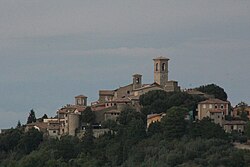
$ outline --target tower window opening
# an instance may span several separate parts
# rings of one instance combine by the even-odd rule
[[[166,66],[165,68],[165,63],[162,63],[162,71],[166,71],[165,70]]]
[[[158,70],[159,66],[158,68],[159,64],[157,62],[156,65],[156,69],[154,70],[158,71]]]

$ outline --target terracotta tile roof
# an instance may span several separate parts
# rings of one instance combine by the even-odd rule
[[[99,90],[99,94],[102,95],[114,95],[114,90]]]
[[[223,100],[212,98],[214,99],[209,99],[201,102],[198,104],[229,104],[229,102],[227,101],[221,101]]]
[[[135,73],[137,74],[133,74],[133,76],[143,76],[141,74]]]
[[[168,58],[161,56],[159,57],[157,57],[152,60],[170,60]]]
[[[27,127],[31,128],[35,126],[39,128],[41,130],[39,131],[45,132],[48,126],[48,124],[43,122],[32,122],[34,123],[26,124]]]
[[[164,113],[160,113],[158,114],[151,114],[147,115],[147,119],[151,119],[155,117],[159,117],[160,116],[161,117],[167,115]]]
[[[83,112],[86,108],[86,106],[74,105],[67,105],[65,106],[57,111],[57,112],[62,114],[66,113],[73,112],[76,110],[80,111],[78,112]]]
[[[79,95],[74,98],[84,98],[88,97],[83,95]]]
[[[199,91],[194,89],[189,89],[185,92],[192,95],[205,95],[205,93]]]
[[[225,120],[224,125],[244,125],[247,123],[245,121],[239,120],[234,120],[230,121],[226,121]]]
[[[113,100],[109,101],[104,102],[106,103],[118,103],[131,102],[131,100],[127,97],[123,98],[117,98]]]

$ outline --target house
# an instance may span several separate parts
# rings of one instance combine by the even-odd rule
[[[160,113],[158,114],[153,114],[147,115],[147,129],[150,125],[151,124],[155,122],[160,122],[163,117],[167,115],[164,113]]]
[[[243,111],[245,112],[249,120],[250,118],[250,106],[243,107],[237,106],[233,109],[233,114],[232,112],[234,118],[235,117],[240,117]]]
[[[225,121],[223,126],[223,130],[224,128],[225,132],[230,133],[233,131],[236,131],[241,133],[245,131],[246,126],[246,122],[241,120],[234,120],[230,121]]]
[[[69,135],[76,136],[77,130],[81,129],[80,128],[80,116],[83,111],[87,108],[87,97],[83,95],[80,95],[75,97],[75,104],[68,104],[57,111],[58,122],[59,124],[59,135]]]
[[[214,123],[219,124],[222,126],[224,120],[226,115],[229,115],[229,102],[227,101],[223,101],[219,99],[213,98],[198,103],[198,109],[197,107],[198,115],[198,120],[201,120],[206,117],[210,118]]]

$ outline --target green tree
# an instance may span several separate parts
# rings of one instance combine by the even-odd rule
[[[43,134],[37,130],[33,128],[32,129],[22,135],[21,138],[18,143],[18,147],[20,151],[26,154],[27,154],[36,149],[40,144],[43,140]]]
[[[161,133],[159,134],[163,133],[163,130],[161,122],[157,122],[159,121],[155,122],[154,122],[150,124],[147,130],[148,137],[149,136],[154,136],[152,135],[157,134]]]
[[[92,126],[90,125],[91,126],[87,126],[86,129],[85,133],[82,139],[82,143],[83,149],[84,151],[82,152],[86,153],[84,154],[91,153],[94,147],[94,139]]]
[[[141,113],[136,111],[135,108],[128,106],[124,108],[121,112],[118,118],[117,119],[118,122],[123,125],[128,125],[131,120],[132,122],[132,119],[137,119],[146,120],[146,117]]]
[[[16,127],[17,128],[21,128],[21,123],[19,119]]]
[[[184,121],[185,115],[187,112],[188,114],[188,110],[186,108],[180,107],[173,107],[167,111],[167,115],[164,117],[163,117],[161,121],[162,123],[164,134],[164,136],[168,139],[180,138],[181,137],[185,134],[186,130],[186,126],[187,124],[185,120]]]
[[[42,117],[43,120],[48,118],[47,114],[44,114]]]
[[[184,107],[191,111],[195,111],[199,102],[204,100],[206,99],[197,95],[190,95],[184,92],[166,92],[162,90],[154,90],[156,91],[151,91],[141,96],[140,97],[139,101],[141,106],[143,106],[141,112],[146,115],[154,113],[160,113],[165,112],[172,107],[176,106],[177,107]]]
[[[250,138],[250,121],[247,121],[246,128],[245,132],[247,137],[248,137],[249,140]]]
[[[27,124],[34,122],[36,122],[36,119],[35,112],[32,108],[31,110],[28,117],[27,122]]]
[[[209,118],[204,118],[200,121],[198,121],[196,122],[191,124],[191,126],[189,130],[190,134],[191,137],[195,138],[199,137],[207,139],[215,138],[220,139],[228,140],[228,136],[224,130],[223,130],[219,124],[216,124],[212,122]]]
[[[204,85],[197,88],[196,88],[197,90],[210,95],[214,95],[214,97],[225,101],[227,100],[227,94],[224,90],[224,89],[219,86],[218,86],[214,84],[207,84],[209,85]]]
[[[87,107],[81,114],[81,121],[85,123],[92,124],[95,122],[95,115],[91,108],[89,107]]]

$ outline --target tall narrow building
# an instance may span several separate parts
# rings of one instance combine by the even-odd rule
[[[162,57],[158,57],[152,60],[154,60],[154,82],[158,84],[164,88],[166,85],[168,81],[168,63],[169,59],[161,56]]]

